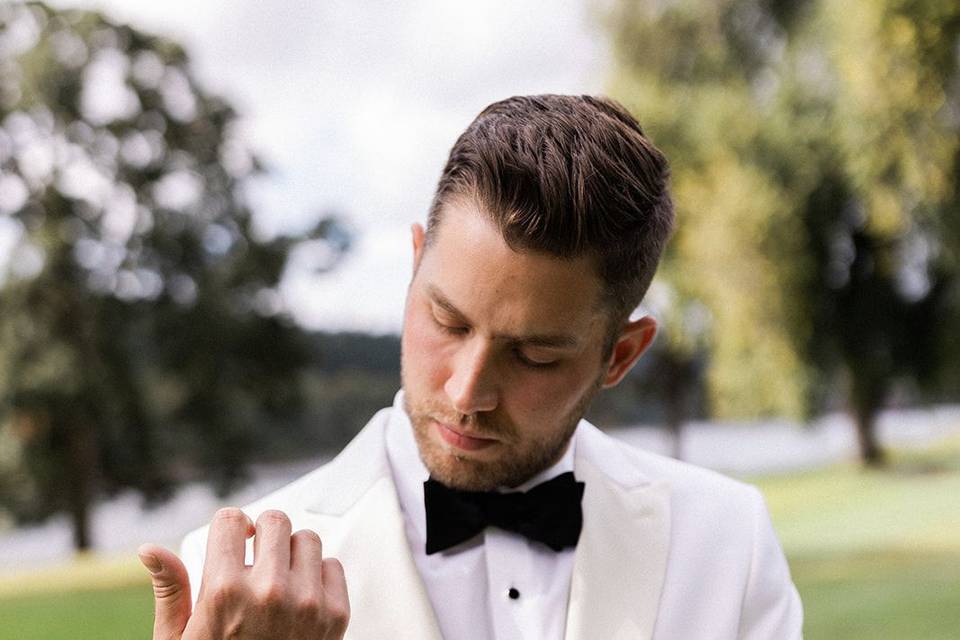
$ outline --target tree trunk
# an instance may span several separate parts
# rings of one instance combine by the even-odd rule
[[[668,432],[670,433],[672,441],[671,446],[672,450],[671,453],[672,457],[678,460],[683,460],[683,426],[685,422],[685,413],[683,405],[684,395],[680,388],[675,388],[667,392],[665,404],[665,420]]]
[[[886,465],[886,455],[879,443],[875,433],[876,419],[880,404],[865,402],[854,409],[854,418],[861,461],[868,467],[879,468]]]
[[[672,438],[672,457],[682,461],[684,452],[683,447],[683,427],[686,421],[686,414],[687,380],[684,369],[684,363],[676,358],[665,359],[665,364],[667,383],[664,390],[664,410],[666,427]]]
[[[90,550],[92,543],[90,532],[90,510],[92,502],[93,479],[97,463],[95,433],[88,423],[82,420],[70,423],[67,428],[68,453],[66,463],[66,493],[73,529],[74,548],[78,551]]]

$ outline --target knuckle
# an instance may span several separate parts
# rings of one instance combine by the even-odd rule
[[[177,597],[182,591],[180,585],[172,582],[166,582],[162,583],[158,582],[154,582],[152,586],[154,595],[157,600],[169,600]]]
[[[261,513],[257,522],[262,526],[285,526],[290,524],[289,518],[284,512],[277,510],[268,510]]]
[[[210,603],[217,609],[222,609],[237,602],[243,598],[243,591],[242,586],[233,581],[222,580],[210,585],[209,589],[205,589],[204,596],[209,598]]]
[[[319,534],[312,530],[306,529],[302,529],[292,534],[292,537],[297,538],[297,541],[311,544],[320,545],[321,541]]]
[[[246,522],[247,518],[246,514],[238,508],[234,507],[224,507],[217,511],[214,516],[214,521],[224,523],[226,524]]]
[[[344,602],[328,602],[326,614],[331,626],[336,629],[345,629],[349,622],[350,614],[349,605]]]
[[[311,529],[302,529],[297,531],[294,535],[295,535],[314,542],[320,543],[321,541],[320,535],[315,531]]]
[[[324,575],[331,574],[333,578],[340,582],[345,581],[345,574],[344,569],[341,563],[337,558],[329,557],[322,560],[324,567]]]
[[[301,616],[307,618],[314,618],[320,613],[323,607],[323,602],[321,598],[315,595],[309,594],[305,594],[297,597],[294,603],[294,610]]]
[[[267,610],[278,610],[283,608],[286,598],[286,593],[283,585],[275,582],[268,582],[255,589],[254,594],[254,600],[258,606]]]

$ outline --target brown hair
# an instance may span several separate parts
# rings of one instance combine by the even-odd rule
[[[427,243],[431,241],[446,203],[464,197],[472,198],[497,227],[511,249],[541,251],[567,260],[585,255],[592,256],[604,286],[604,302],[611,310],[612,331],[616,331],[640,302],[649,285],[674,222],[673,207],[668,189],[669,167],[663,154],[646,138],[638,122],[619,104],[605,97],[548,95],[514,97],[492,104],[483,110],[454,144],[438,184],[427,222]]]

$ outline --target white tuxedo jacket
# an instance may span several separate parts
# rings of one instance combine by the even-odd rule
[[[586,483],[583,501],[584,525],[575,553],[564,640],[794,640],[801,637],[802,607],[760,493],[752,487],[699,468],[629,447],[582,421],[576,430],[575,476]],[[292,520],[293,530],[312,528],[322,536],[324,555],[338,558],[344,565],[352,613],[346,637],[350,640],[441,640],[430,601],[412,558],[386,452],[385,431],[394,409],[385,409],[377,413],[357,437],[330,463],[244,508],[254,520],[264,509],[284,510]],[[185,537],[182,552],[197,598],[208,530],[202,527]]]

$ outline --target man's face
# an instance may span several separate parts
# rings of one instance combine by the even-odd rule
[[[601,283],[588,259],[564,260],[534,252],[517,253],[508,247],[493,224],[469,201],[447,205],[430,246],[425,248],[421,229],[415,229],[414,241],[417,264],[406,302],[402,347],[402,377],[406,404],[421,457],[433,477],[450,487],[485,491],[501,486],[517,486],[557,461],[566,449],[576,425],[599,387],[609,383],[609,363],[601,359],[608,318],[599,305]]]

